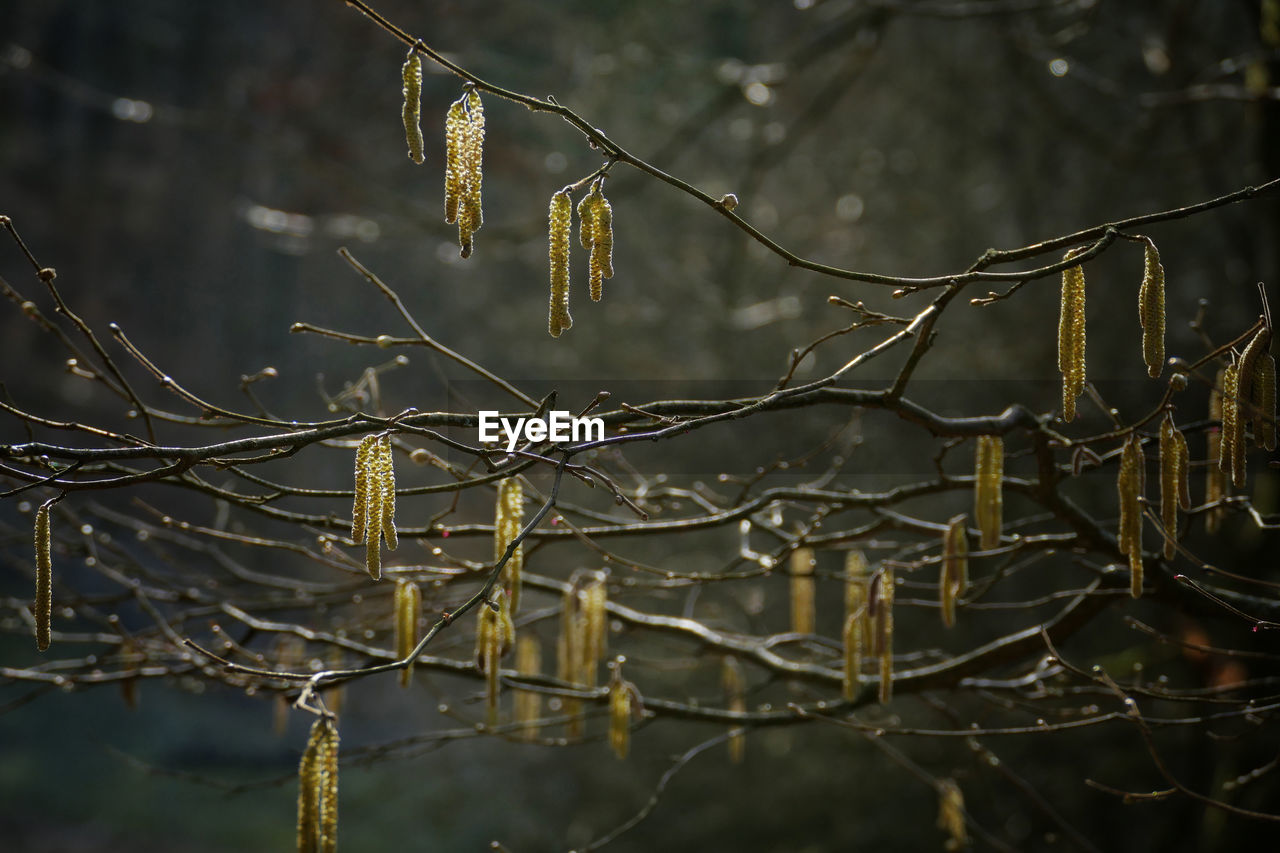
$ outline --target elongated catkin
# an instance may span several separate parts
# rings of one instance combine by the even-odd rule
[[[335,853],[337,842],[338,808],[338,768],[339,738],[336,725],[328,716],[317,719],[313,726],[299,766],[299,789],[297,839],[299,853]]]
[[[1159,444],[1159,456],[1161,475],[1161,516],[1166,535],[1163,554],[1166,559],[1172,559],[1175,554],[1178,535],[1177,512],[1180,506],[1184,509],[1190,508],[1188,478],[1189,453],[1185,438],[1174,423],[1172,413],[1168,412],[1161,422]]]
[[[559,636],[557,644],[557,675],[559,679],[570,684],[580,685],[584,682],[582,662],[586,643],[586,621],[581,612],[577,588],[572,584],[563,594]],[[582,720],[581,699],[567,696],[563,701],[563,707],[566,718],[566,732],[571,738],[582,735]]]
[[[424,162],[424,140],[420,125],[420,101],[422,81],[421,59],[415,48],[411,47],[402,69],[404,103],[402,113],[409,158],[420,165]]]
[[[418,624],[421,614],[421,592],[417,584],[407,580],[399,580],[396,584],[394,599],[396,652],[397,659],[402,660],[410,656],[418,641],[417,632]],[[411,682],[414,668],[412,664],[400,671],[400,685],[407,688]]]
[[[573,326],[569,309],[569,252],[572,206],[571,198],[566,191],[562,190],[552,196],[549,208],[549,238],[548,243],[550,278],[549,332],[555,338]]]
[[[589,258],[590,296],[593,301],[600,301],[603,293],[603,279],[611,279],[614,274],[612,259],[613,239],[613,227],[612,206],[597,187],[592,220],[593,232],[593,240]]]
[[[721,679],[727,709],[731,712],[740,714],[746,712],[746,686],[740,663],[734,658],[726,656],[723,660]],[[731,762],[737,764],[742,761],[745,749],[745,729],[739,726],[729,728],[728,749]]]
[[[536,740],[537,728],[533,725],[541,713],[541,695],[529,690],[517,689],[514,701],[514,713],[516,723],[521,726],[521,736],[526,740]],[[520,637],[517,643],[516,660],[517,673],[522,676],[538,676],[541,672],[541,647],[537,636],[525,635]]]
[[[1139,313],[1142,330],[1143,355],[1150,376],[1155,379],[1162,372],[1165,355],[1165,274],[1156,245],[1148,238],[1145,242],[1145,257],[1143,278],[1139,295]]]
[[[1143,580],[1142,535],[1142,511],[1141,502],[1145,467],[1140,438],[1136,433],[1131,433],[1126,441],[1122,451],[1117,484],[1120,513],[1118,543],[1120,550],[1127,556],[1131,574],[1131,597],[1136,598],[1141,596]]]
[[[1223,378],[1222,407],[1222,440],[1219,467],[1230,474],[1232,484],[1237,488],[1243,488],[1246,481],[1244,418],[1241,407],[1239,362],[1227,368]]]
[[[876,642],[879,661],[879,702],[886,705],[892,697],[893,655],[893,618],[894,586],[893,569],[886,565],[881,571],[875,605],[877,632]]]
[[[1274,357],[1268,353],[1262,353],[1256,363],[1251,389],[1251,401],[1254,408],[1253,430],[1256,443],[1268,451],[1275,451],[1277,446],[1276,435],[1277,430],[1276,415],[1276,366]]]
[[[523,524],[523,489],[519,480],[513,477],[501,480],[498,486],[495,508],[494,555],[495,563],[504,556],[510,546],[518,537]],[[518,612],[522,584],[523,544],[519,544],[504,567],[502,577],[504,586],[509,596],[510,611],[513,615]]]
[[[470,129],[469,119],[467,115],[464,96],[451,104],[447,113],[445,123],[446,149],[445,190],[445,222],[452,225],[458,221],[459,209],[466,189],[467,171],[466,151],[467,145],[466,137]]]
[[[943,623],[946,627],[954,627],[956,600],[967,584],[968,570],[968,545],[966,525],[967,515],[960,514],[951,519],[943,536],[943,548],[939,579],[939,590],[940,606]]]
[[[1063,378],[1063,419],[1069,422],[1075,419],[1076,400],[1083,391],[1086,373],[1085,292],[1085,279],[1082,266],[1076,265],[1062,270],[1058,357],[1059,368]],[[1063,257],[1067,261],[1085,250],[1073,249]]]
[[[1223,499],[1226,493],[1226,479],[1219,463],[1222,457],[1224,431],[1221,425],[1224,417],[1223,392],[1226,376],[1226,368],[1218,372],[1209,397],[1209,420],[1220,425],[1208,428],[1206,455],[1207,460],[1204,499],[1205,504],[1212,505]],[[1205,528],[1208,533],[1215,533],[1219,529],[1224,512],[1220,506],[1214,506],[1205,512]]]
[[[50,508],[53,502],[52,498],[37,509],[34,524],[34,544],[35,548],[36,580],[34,611],[36,645],[39,651],[46,651],[51,645],[52,588]]]
[[[609,689],[609,715],[610,719],[609,736],[610,746],[618,759],[625,759],[629,751],[630,730],[633,711],[633,698],[636,693],[636,687],[621,677],[621,657],[618,662],[614,666],[614,670]]]
[[[581,617],[583,625],[581,670],[581,681],[589,686],[595,686],[598,666],[607,653],[607,588],[604,573],[595,573],[581,585],[579,593]]]
[[[483,226],[482,193],[483,169],[483,152],[485,132],[485,115],[479,91],[472,89],[464,95],[467,115],[467,128],[464,147],[465,189],[460,202],[459,216],[460,242],[464,259],[470,255],[471,236]]]
[[[961,850],[968,846],[969,842],[964,813],[964,801],[962,792],[958,784],[952,779],[945,779],[938,784],[939,806],[938,827],[947,832],[948,838],[944,848],[949,851]]]
[[[1263,355],[1269,351],[1271,334],[1269,329],[1265,327],[1260,329],[1250,340],[1241,354],[1237,367],[1238,394],[1242,404],[1252,399],[1252,384],[1255,376],[1258,363]]]
[[[794,549],[790,561],[791,629],[794,633],[813,634],[815,629],[815,583],[813,574],[816,563],[813,549],[804,547]]]
[[[846,589],[845,600],[845,621],[851,616],[856,616],[861,634],[861,647],[865,653],[874,646],[874,627],[868,613],[869,584],[871,580],[870,570],[865,554],[859,550],[853,550],[847,553],[845,564]]]
[[[981,534],[980,546],[983,550],[999,547],[1003,515],[1003,495],[1002,491],[1004,450],[1001,436],[978,436],[975,470],[975,517]]]

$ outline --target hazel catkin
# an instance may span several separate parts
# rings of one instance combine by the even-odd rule
[[[813,574],[816,563],[813,549],[806,547],[799,547],[792,552],[790,563],[791,631],[803,634],[813,634],[815,629],[815,583]]]
[[[1003,514],[1003,498],[1002,491],[1004,450],[1002,437],[995,435],[978,436],[975,469],[975,518],[981,534],[980,546],[983,550],[999,547]]]
[[[1120,551],[1128,558],[1131,576],[1130,592],[1133,599],[1141,596],[1143,580],[1142,537],[1142,510],[1141,503],[1145,464],[1139,435],[1131,433],[1125,443],[1121,455],[1117,486],[1120,513],[1117,538]]]
[[[549,238],[548,243],[550,278],[549,331],[553,338],[572,327],[572,319],[569,310],[569,247],[571,224],[572,204],[570,196],[564,189],[552,195],[549,210]]]
[[[1224,417],[1223,394],[1227,370],[1223,369],[1218,372],[1209,397],[1209,420],[1220,425],[1210,427],[1206,433],[1207,449],[1206,456],[1207,460],[1204,499],[1205,505],[1215,505],[1226,496],[1226,480],[1223,469],[1219,463],[1222,457],[1224,431],[1221,425]],[[1215,533],[1219,528],[1224,512],[1221,506],[1211,506],[1205,513],[1205,528],[1208,533]]]
[[[1165,354],[1165,275],[1158,251],[1153,241],[1148,238],[1145,242],[1145,256],[1143,277],[1139,294],[1139,313],[1142,332],[1143,353],[1149,376],[1156,379],[1163,369]]]
[[[523,522],[523,489],[519,479],[512,477],[501,480],[498,485],[495,507],[494,554],[495,563],[503,557],[510,546],[518,538]],[[523,556],[523,544],[519,544],[503,568],[502,581],[509,597],[511,614],[518,613],[522,582]]]
[[[1086,372],[1085,345],[1085,279],[1082,266],[1076,265],[1063,269],[1062,276],[1058,352],[1059,368],[1063,378],[1063,419],[1068,422],[1073,421],[1076,413],[1076,400],[1083,391]],[[1068,260],[1085,250],[1075,249],[1066,253],[1063,260]]]
[[[534,724],[541,712],[541,695],[530,690],[518,689],[514,701],[514,709],[515,721],[520,727],[521,736],[526,740],[534,740],[538,732]],[[541,669],[541,647],[537,636],[527,635],[520,637],[517,643],[516,658],[516,668],[519,675],[527,677],[540,675]]]
[[[314,723],[299,766],[299,789],[297,839],[299,853],[335,853],[337,840],[338,806],[338,766],[339,738],[336,725],[331,717],[323,716]]]
[[[1164,557],[1171,560],[1175,555],[1178,535],[1177,522],[1177,512],[1180,506],[1184,510],[1190,508],[1188,480],[1189,452],[1185,438],[1174,423],[1171,411],[1161,422],[1159,444],[1161,517],[1165,532]]]
[[[874,602],[876,625],[876,649],[879,661],[879,684],[878,697],[880,704],[887,704],[892,697],[893,655],[893,616],[894,586],[893,569],[886,565],[881,571]]]
[[[52,593],[50,510],[54,498],[42,504],[37,510],[34,523],[34,535],[36,574],[36,583],[34,609],[35,633],[36,643],[38,651],[46,651],[51,645]]]
[[[404,660],[412,653],[418,642],[417,629],[421,614],[421,591],[416,583],[406,580],[397,580],[394,597],[396,656],[398,660]],[[400,685],[407,688],[411,682],[414,668],[412,663],[400,671]]]
[[[740,714],[746,712],[746,696],[745,681],[741,666],[735,658],[725,656],[723,660],[721,682],[725,694],[726,706],[730,712]],[[728,739],[728,749],[731,762],[737,764],[741,762],[745,752],[745,730],[741,727],[731,727]]]
[[[1251,389],[1251,401],[1254,410],[1253,425],[1255,441],[1258,445],[1268,451],[1275,451],[1277,446],[1276,437],[1277,426],[1276,419],[1276,367],[1274,357],[1269,353],[1262,353],[1256,362]]]
[[[420,165],[424,162],[424,140],[420,125],[420,101],[422,82],[422,72],[421,59],[415,48],[411,47],[402,69],[404,103],[402,113],[409,159]]]
[[[943,548],[939,580],[939,595],[943,624],[947,627],[953,627],[955,622],[955,609],[957,599],[967,585],[968,569],[968,545],[966,525],[967,515],[961,514],[951,519],[943,536]]]

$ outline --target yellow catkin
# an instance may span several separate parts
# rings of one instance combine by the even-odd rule
[[[950,778],[938,782],[939,812],[937,825],[947,833],[948,837],[944,848],[949,851],[965,849],[969,843],[964,814],[964,803],[962,791],[956,782]]]
[[[36,645],[39,651],[47,651],[51,642],[52,596],[51,539],[49,509],[53,500],[43,503],[37,510],[34,523],[34,538],[36,577],[34,611]]]
[[[975,517],[981,534],[980,546],[983,550],[999,547],[1003,516],[1003,500],[1002,489],[1004,450],[1002,436],[978,436],[975,470]]]
[[[845,594],[845,621],[849,616],[857,615],[862,637],[862,649],[867,650],[874,644],[873,626],[867,612],[868,584],[870,580],[869,567],[864,552],[857,550],[853,550],[847,553],[845,564],[846,587]]]
[[[1222,407],[1222,434],[1219,463],[1220,469],[1230,474],[1232,484],[1237,488],[1242,488],[1246,481],[1244,426],[1244,418],[1241,409],[1241,399],[1239,391],[1239,364],[1234,364],[1225,370],[1223,378]]]
[[[968,544],[966,524],[968,516],[961,514],[951,519],[943,536],[943,549],[939,580],[939,594],[943,624],[947,627],[954,627],[956,600],[967,584],[968,572]]]
[[[554,338],[573,326],[569,309],[569,258],[572,204],[569,194],[562,190],[552,196],[549,208],[549,256],[550,278],[549,331]]]
[[[1223,432],[1221,426],[1211,426],[1207,431],[1207,458],[1204,503],[1211,505],[1223,499],[1226,494],[1226,481],[1223,471],[1218,464],[1222,454]],[[1223,417],[1222,392],[1226,376],[1226,369],[1221,369],[1218,374],[1209,398],[1209,421],[1221,423]],[[1221,507],[1215,507],[1206,511],[1205,517],[1206,532],[1213,534],[1219,529],[1224,513]]]
[[[633,685],[623,679],[620,674],[621,667],[616,665],[609,689],[609,745],[619,760],[625,759],[629,751],[629,739],[631,723]]]
[[[1276,417],[1276,367],[1274,357],[1268,353],[1262,353],[1256,362],[1251,389],[1251,401],[1254,408],[1253,430],[1256,443],[1268,451],[1275,451],[1277,446],[1276,435],[1277,430]]]
[[[791,630],[796,633],[811,634],[815,632],[815,581],[813,575],[816,563],[812,548],[802,547],[794,550],[790,560]]]
[[[611,279],[614,273],[612,261],[613,235],[611,203],[597,189],[594,193],[597,197],[593,204],[592,224],[594,237],[589,258],[590,284],[590,296],[593,301],[600,301],[603,293],[603,279]]]
[[[864,620],[859,612],[846,616],[842,632],[842,644],[844,656],[844,667],[842,683],[842,697],[848,701],[856,698],[861,678],[862,662],[864,653],[862,624]]]
[[[894,581],[892,568],[886,566],[881,571],[875,607],[877,631],[876,644],[879,661],[879,687],[878,696],[880,704],[887,704],[892,698],[893,650],[893,619]]]
[[[400,579],[396,584],[394,600],[396,653],[397,659],[402,660],[408,657],[418,642],[417,630],[422,610],[420,589],[415,582]],[[414,667],[411,665],[400,671],[400,685],[407,688],[411,682]]]
[[[445,129],[446,166],[445,171],[445,223],[452,224],[458,221],[459,210],[465,187],[466,173],[466,137],[469,131],[469,120],[466,110],[464,96],[451,104],[446,116]]]
[[[476,654],[477,666],[484,672],[486,685],[486,718],[489,725],[497,724],[502,654],[514,643],[514,627],[506,608],[505,596],[499,595],[495,606],[485,603],[480,604],[477,622],[477,633]]]
[[[589,686],[595,686],[598,665],[604,658],[607,652],[607,587],[603,574],[597,573],[585,582],[579,592],[583,639],[581,650],[580,681]]]
[[[467,119],[462,156],[464,175],[464,185],[459,204],[458,220],[459,228],[459,240],[462,258],[470,257],[472,249],[472,235],[480,229],[483,224],[482,199],[482,171],[485,122],[483,105],[478,91],[471,89],[464,97]]]
[[[389,550],[395,550],[398,546],[398,537],[395,523],[396,501],[396,491],[393,455],[389,436],[383,436],[377,444],[378,456],[377,478],[381,494],[380,501],[379,528]]]
[[[1159,444],[1161,516],[1166,535],[1163,553],[1166,560],[1175,556],[1178,535],[1177,514],[1179,507],[1187,510],[1189,503],[1188,474],[1189,454],[1185,438],[1177,428],[1170,411],[1161,422]]]
[[[591,250],[595,241],[595,236],[593,220],[595,197],[597,190],[597,183],[593,183],[590,190],[578,203],[576,210],[579,221],[579,239],[581,247],[585,250]]]
[[[1066,268],[1062,274],[1058,356],[1059,368],[1063,378],[1063,419],[1069,422],[1074,419],[1076,411],[1076,399],[1082,392],[1085,379],[1085,279],[1082,266],[1078,265]],[[1083,251],[1078,249],[1067,253],[1063,259],[1069,259]]]
[[[721,680],[727,709],[731,712],[740,714],[746,712],[746,698],[745,681],[741,666],[735,658],[725,657],[723,661]],[[727,743],[731,762],[735,764],[741,763],[745,749],[745,729],[739,726],[731,728]]]
[[[1264,327],[1257,332],[1250,340],[1241,354],[1237,367],[1238,394],[1242,405],[1247,402],[1252,400],[1252,386],[1258,363],[1262,356],[1269,351],[1271,334],[1269,330]]]
[[[297,840],[299,853],[334,853],[337,845],[338,802],[338,766],[339,738],[336,726],[330,717],[322,717],[313,724],[299,767],[299,786]]]
[[[495,504],[494,557],[495,563],[504,556],[511,543],[517,538],[523,523],[523,491],[521,482],[515,478],[506,478],[499,482]],[[522,583],[523,549],[522,543],[516,547],[512,555],[503,568],[502,581],[508,595],[511,614],[518,613]]]
[[[521,736],[526,740],[536,740],[537,728],[533,725],[541,713],[541,697],[538,693],[526,690],[518,690],[515,696],[514,705],[515,722],[521,727]],[[541,647],[538,638],[529,634],[518,639],[516,654],[516,668],[519,675],[532,678],[541,674]]]
[[[1143,578],[1142,542],[1142,511],[1141,502],[1145,465],[1140,439],[1136,433],[1131,433],[1122,449],[1117,485],[1120,513],[1117,537],[1119,548],[1128,558],[1131,580],[1130,591],[1133,598],[1141,597]]]
[[[572,584],[564,593],[561,616],[561,628],[557,645],[557,674],[559,679],[570,684],[581,684],[583,651],[586,640],[585,633],[586,623],[580,611],[578,591]],[[568,735],[572,737],[580,736],[582,732],[582,719],[581,700],[574,697],[566,697],[563,702],[563,708],[567,718],[566,729]]]
[[[409,158],[420,165],[424,162],[424,140],[420,125],[420,100],[422,81],[421,59],[414,48],[410,49],[402,70],[404,103],[402,113]]]
[[[1139,313],[1142,332],[1143,355],[1150,377],[1157,378],[1163,369],[1165,354],[1165,274],[1156,245],[1148,238],[1145,243],[1145,257],[1143,277],[1139,295]]]
[[[363,437],[357,448],[355,461],[354,492],[351,538],[357,544],[365,542],[368,514],[368,493],[372,460],[377,440],[376,436],[371,435]]]

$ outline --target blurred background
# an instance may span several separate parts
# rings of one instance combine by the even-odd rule
[[[96,329],[116,321],[152,360],[208,401],[242,407],[241,378],[273,366],[279,377],[253,386],[270,410],[301,420],[328,417],[327,398],[392,356],[289,330],[298,321],[364,335],[409,334],[388,304],[335,254],[342,245],[395,289],[430,334],[537,395],[558,387],[563,408],[579,409],[602,388],[641,382],[625,399],[735,396],[765,392],[787,369],[790,350],[851,322],[830,294],[903,316],[924,302],[793,269],[689,196],[619,166],[605,189],[614,208],[616,273],[599,304],[584,299],[582,250],[575,255],[574,328],[559,340],[546,335],[546,207],[552,193],[602,164],[569,124],[486,96],[485,225],[465,262],[442,215],[443,114],[461,90],[457,79],[426,64],[422,101],[426,165],[407,159],[400,119],[402,46],[343,2],[0,1],[0,203],[74,308]],[[838,267],[908,276],[962,271],[989,247],[1010,248],[1112,220],[1208,199],[1280,176],[1280,13],[1271,0],[991,2],[808,0],[513,3],[382,0],[378,11],[488,82],[568,105],[629,151],[714,196],[735,192],[744,218],[796,254]],[[0,846],[46,851],[289,849],[301,719],[282,739],[271,734],[271,703],[225,691],[202,694],[147,685],[136,713],[109,690],[25,699],[22,690],[0,686]],[[596,742],[558,751],[468,737],[343,772],[343,849],[482,850],[495,838],[517,853],[585,844],[639,810],[673,757],[714,731],[660,724],[641,729],[625,765]],[[722,748],[693,762],[673,780],[653,814],[609,849],[822,851],[937,848],[934,793],[843,732],[804,726],[753,733],[744,766],[730,766]],[[1280,267],[1280,206],[1273,197],[1143,229],[1159,245],[1168,275],[1169,353],[1195,359],[1204,349],[1187,325],[1205,298],[1204,329],[1218,343],[1230,339],[1258,316],[1257,281],[1273,289]],[[1041,412],[1056,406],[1057,281],[1047,278],[990,307],[950,310],[920,374],[922,399],[941,408],[1019,401]],[[1130,809],[1082,785],[1082,763],[1104,760],[1066,735],[1009,747],[1010,759],[1065,812],[1101,820],[1103,849],[1209,849],[1261,830],[1224,828],[1212,814]],[[13,305],[0,312],[0,378],[10,399],[45,416],[130,428],[112,399],[63,369],[63,352]],[[1133,315],[1142,253],[1123,244],[1090,265],[1090,376],[1136,412],[1161,389],[1125,385],[1142,374]],[[443,677],[410,693],[370,682],[347,698],[343,742],[359,746],[450,723],[434,709],[451,686]],[[444,409],[487,393],[453,364],[416,350],[381,374],[385,408]],[[1063,840],[1038,817],[1002,808],[973,783],[973,806],[1018,849],[1059,849]],[[817,379],[878,338],[861,331],[804,361],[796,375]],[[14,245],[0,240],[0,276],[47,310],[47,299]],[[913,742],[916,761],[969,763],[963,743]],[[657,462],[693,476],[716,474],[718,462],[676,455]],[[930,460],[903,453],[883,461],[885,476],[930,470]],[[30,640],[4,638],[1,663],[31,664]],[[858,376],[873,387],[902,363],[895,355]],[[1236,559],[1266,554],[1243,532]],[[20,428],[9,418],[0,440],[19,441]]]

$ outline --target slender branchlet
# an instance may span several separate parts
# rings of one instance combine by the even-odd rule
[[[790,563],[791,629],[794,633],[811,634],[815,632],[815,580],[813,576],[816,563],[813,549],[806,547],[799,547],[792,552]]]
[[[945,779],[938,782],[939,812],[937,825],[947,833],[948,837],[945,843],[945,849],[951,851],[964,849],[969,843],[964,814],[964,801],[962,792],[958,784],[952,779]]]
[[[1143,277],[1139,294],[1139,314],[1142,331],[1143,353],[1150,377],[1155,378],[1162,372],[1165,356],[1165,275],[1158,251],[1153,241],[1148,238],[1145,242],[1145,257]]]
[[[1189,508],[1189,451],[1184,435],[1176,428],[1171,411],[1161,421],[1159,443],[1161,517],[1166,535],[1163,554],[1166,560],[1175,556],[1178,534],[1177,523],[1177,512],[1180,507],[1185,510]]]
[[[892,697],[893,655],[893,607],[895,591],[893,569],[885,565],[881,571],[873,600],[876,623],[876,648],[879,660],[879,702],[886,705]]]
[[[51,645],[52,589],[50,508],[56,499],[52,499],[42,504],[37,510],[34,523],[34,537],[36,576],[34,612],[36,646],[39,651],[46,651]]]
[[[1069,422],[1074,419],[1076,410],[1076,399],[1082,393],[1085,379],[1085,279],[1082,266],[1076,265],[1062,271],[1058,356],[1059,368],[1063,378],[1063,419]],[[1063,257],[1068,260],[1080,253],[1084,249],[1073,249]]]
[[[1207,458],[1204,500],[1207,505],[1214,505],[1226,496],[1226,478],[1219,462],[1223,453],[1224,431],[1221,425],[1224,419],[1223,392],[1227,370],[1222,368],[1218,373],[1209,397],[1209,419],[1217,426],[1211,426],[1207,431]],[[1216,533],[1220,526],[1224,511],[1221,506],[1214,506],[1205,512],[1205,528],[1208,533]]]
[[[299,853],[335,853],[337,842],[338,804],[338,764],[339,738],[336,725],[330,716],[317,718],[313,726],[299,766],[299,789],[297,839]]]
[[[517,690],[514,700],[514,713],[516,723],[521,726],[521,736],[526,740],[536,740],[537,730],[534,723],[541,714],[541,695],[530,690]],[[525,634],[518,639],[516,654],[516,665],[517,673],[522,676],[536,676],[541,674],[541,648],[538,638],[530,634]]]
[[[746,709],[746,697],[745,680],[741,666],[736,658],[725,656],[723,660],[721,679],[727,709],[734,713],[744,713]],[[745,729],[741,727],[731,727],[728,742],[728,749],[731,762],[737,764],[743,760],[745,748]]]
[[[402,69],[404,103],[402,113],[409,158],[420,165],[424,162],[424,140],[420,125],[420,101],[422,82],[422,72],[421,59],[415,48],[411,47]]]
[[[1003,516],[1003,472],[1004,450],[1002,437],[994,435],[978,436],[976,453],[975,476],[975,518],[980,531],[980,546],[983,550],[999,547]]]
[[[1136,599],[1141,596],[1143,580],[1142,531],[1142,510],[1141,503],[1144,487],[1145,462],[1141,446],[1141,438],[1135,433],[1131,433],[1126,441],[1122,451],[1117,486],[1120,513],[1117,539],[1119,548],[1128,558],[1131,576],[1130,595]]]
[[[963,592],[968,583],[968,556],[967,515],[961,514],[950,519],[948,526],[943,535],[943,546],[939,582],[939,594],[943,624],[947,627],[954,626],[956,601]]]
[[[412,652],[418,641],[417,632],[422,610],[420,589],[416,583],[406,580],[397,580],[394,598],[396,654],[397,658],[403,660]],[[400,671],[400,685],[407,688],[411,682],[414,667],[411,665]]]
[[[569,310],[569,258],[572,204],[569,194],[563,189],[552,196],[549,208],[549,240],[548,244],[550,275],[549,331],[553,338],[572,327],[572,319]]]
[[[512,542],[516,540],[523,524],[523,490],[520,481],[515,477],[499,481],[495,508],[494,555],[495,564],[506,552]],[[518,612],[521,591],[523,560],[523,544],[519,544],[503,569],[502,581],[509,598],[510,610],[513,615]]]

